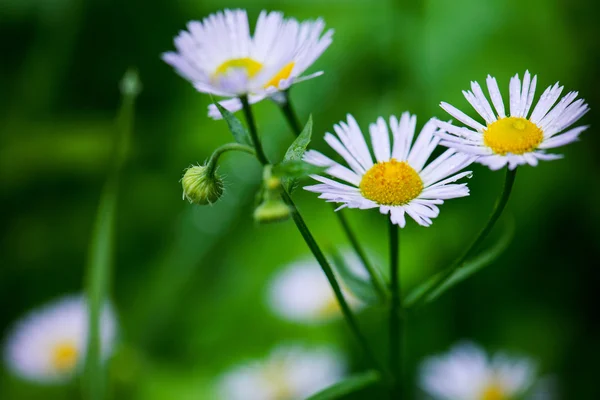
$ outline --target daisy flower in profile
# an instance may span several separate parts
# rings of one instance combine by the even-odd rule
[[[319,265],[314,259],[307,259],[292,263],[280,271],[270,283],[268,295],[268,303],[272,310],[279,316],[284,319],[300,323],[322,323],[333,319],[342,315],[339,304],[333,291]],[[347,252],[342,255],[346,264],[356,275],[369,279],[368,275],[361,262],[353,252]],[[346,289],[342,286],[343,294],[352,309],[357,310],[361,308],[363,304]]]
[[[175,68],[178,73],[193,84],[198,91],[224,97],[234,97],[249,95],[249,103],[256,103],[268,96],[287,89],[295,83],[321,75],[321,72],[306,76],[301,76],[320,56],[332,42],[333,30],[323,33],[325,26],[323,20],[305,21],[301,23],[292,18],[284,18],[283,13],[262,11],[259,16],[253,36],[251,35],[246,10],[226,10],[211,15],[201,21],[193,21],[188,24],[188,31],[182,31],[175,39],[176,52],[168,52],[162,55],[163,60]],[[242,107],[238,98],[220,103],[226,108],[234,112]],[[209,115],[220,119],[220,114],[214,104]]]
[[[276,348],[266,359],[253,361],[238,365],[223,375],[218,382],[218,398],[230,400],[302,400],[316,393],[337,382],[344,376],[346,369],[346,362],[342,354],[331,348],[326,347],[309,349],[296,345],[287,345]]]
[[[402,227],[406,225],[405,213],[420,225],[428,227],[439,213],[438,206],[448,199],[469,196],[469,191],[466,183],[454,184],[458,179],[472,175],[470,171],[457,173],[473,162],[477,156],[461,153],[453,149],[449,149],[429,164],[427,162],[440,140],[436,134],[439,130],[434,119],[427,122],[413,144],[417,116],[404,112],[399,120],[393,115],[389,121],[389,127],[381,116],[369,129],[375,160],[355,119],[349,114],[346,121],[333,126],[337,136],[327,132],[324,139],[345,161],[349,168],[330,159],[319,152],[311,150],[306,153],[304,159],[308,163],[327,168],[326,173],[343,182],[316,175],[311,176],[322,183],[304,188],[309,191],[320,193],[319,197],[330,202],[342,203],[341,207],[366,209],[378,207],[382,214],[389,214],[392,222]]]
[[[488,75],[487,80],[487,87],[495,112],[490,105],[480,85],[476,82],[471,82],[471,91],[463,91],[464,96],[477,112],[485,121],[485,125],[471,118],[450,104],[442,102],[440,107],[468,127],[460,127],[444,122],[438,122],[448,133],[442,135],[441,145],[457,149],[468,154],[480,155],[477,161],[495,171],[506,165],[511,169],[524,164],[536,166],[540,160],[555,160],[563,157],[557,154],[546,153],[547,149],[557,148],[575,141],[588,126],[581,126],[563,132],[581,118],[590,109],[583,99],[576,100],[578,92],[569,92],[555,105],[563,90],[563,86],[556,84],[547,88],[542,94],[532,112],[530,113],[534,101],[537,78],[526,71],[522,83],[518,74],[511,78],[509,90],[509,115],[506,115],[504,103],[496,79]]]
[[[426,359],[422,364],[420,374],[420,387],[435,400],[494,400],[549,399],[549,395],[536,390],[536,368],[533,362],[526,358],[512,357],[498,352],[490,359],[482,349],[471,343],[461,343],[450,350],[448,354]]]
[[[65,382],[76,374],[84,362],[87,343],[88,317],[87,303],[83,296],[68,296],[31,312],[18,321],[11,330],[5,343],[4,356],[8,368],[23,379],[48,384]],[[116,318],[111,308],[107,305],[103,310],[101,318],[101,335],[102,354],[105,359],[111,354],[116,333]]]

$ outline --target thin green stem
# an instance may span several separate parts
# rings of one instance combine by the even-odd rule
[[[345,233],[353,248],[368,272],[374,287],[381,301],[384,302],[387,300],[387,291],[383,279],[370,263],[365,253],[356,236],[349,225],[346,217],[342,210],[335,213]]]
[[[489,218],[487,223],[473,242],[461,256],[449,267],[443,271],[437,280],[417,298],[411,299],[411,302],[406,304],[407,307],[414,307],[427,300],[430,295],[436,292],[438,288],[458,270],[463,264],[481,245],[493,228],[504,210],[510,196],[514,183],[516,177],[517,169],[512,170],[507,167],[503,189],[496,203],[492,213]]]
[[[283,191],[281,196],[285,202],[292,210],[292,217],[303,238],[321,267],[327,278],[333,290],[341,309],[343,315],[352,332],[371,363],[380,370],[384,371],[377,360],[366,338],[362,333],[353,312],[349,306],[345,298],[332,268],[317,243],[306,224],[292,199],[287,192]]]
[[[243,106],[243,110],[248,126],[252,142],[256,152],[256,155],[261,164],[265,165],[269,163],[261,144],[252,112],[249,104],[247,94],[239,97]]]
[[[236,151],[245,152],[249,154],[256,155],[255,150],[251,147],[246,145],[235,143],[228,143],[221,146],[214,151],[209,160],[207,164],[207,172],[209,175],[213,175],[218,165],[218,161],[221,156],[225,153],[229,151]]]
[[[387,292],[385,288],[385,284],[381,276],[369,261],[365,251],[360,244],[356,236],[352,230],[345,215],[343,209],[335,213],[343,230],[351,244],[355,252],[369,273],[371,281],[381,301],[384,302],[387,300]],[[286,101],[282,104],[280,104],[280,108],[292,130],[296,137],[300,135],[302,128],[299,118],[295,112],[290,99],[288,90],[284,93]],[[335,209],[335,204],[331,206]]]
[[[399,262],[399,227],[389,220],[389,240],[390,262],[390,283],[391,299],[389,319],[390,363],[390,368],[393,375],[393,382],[390,394],[392,399],[397,400],[401,398],[402,371],[401,364],[401,323],[400,312],[402,304],[401,297]]]

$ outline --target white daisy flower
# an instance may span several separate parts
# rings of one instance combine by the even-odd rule
[[[526,70],[522,84],[517,73],[510,81],[510,116],[506,116],[504,103],[496,79],[488,75],[487,86],[495,111],[491,107],[480,85],[476,82],[471,82],[471,91],[463,91],[464,96],[477,112],[485,121],[485,125],[473,119],[448,103],[442,102],[441,107],[456,119],[465,124],[468,128],[455,126],[449,123],[438,122],[449,133],[440,135],[443,140],[440,144],[469,154],[480,155],[477,161],[495,171],[506,165],[511,169],[524,164],[536,166],[539,160],[555,160],[563,157],[559,155],[546,153],[546,150],[556,148],[574,142],[588,126],[583,126],[564,131],[582,117],[590,109],[583,99],[576,100],[578,92],[569,92],[554,106],[564,88],[557,83],[547,88],[541,96],[530,114],[534,98],[537,80],[537,76],[532,77]]]
[[[404,112],[399,120],[394,116],[390,117],[389,125],[391,129],[392,140],[385,120],[380,117],[377,122],[370,125],[371,142],[376,161],[374,161],[368,146],[358,125],[352,116],[348,114],[348,123],[342,122],[334,127],[337,137],[330,133],[326,133],[325,140],[346,162],[350,169],[313,150],[308,151],[303,159],[311,164],[328,168],[325,173],[346,183],[342,183],[322,176],[312,175],[321,184],[305,187],[309,191],[320,193],[319,197],[328,201],[342,203],[342,207],[366,209],[377,208],[384,214],[389,214],[392,222],[402,227],[406,225],[405,212],[421,226],[429,226],[439,213],[438,205],[442,204],[444,200],[470,195],[466,183],[456,184],[452,183],[464,177],[472,175],[470,171],[457,173],[475,160],[476,156],[460,153],[451,148],[427,165],[425,164],[441,139],[435,135],[438,128],[434,119],[427,122],[413,144],[417,116]]]
[[[341,310],[332,288],[318,263],[312,258],[292,263],[277,274],[272,281],[269,288],[268,304],[276,314],[284,319],[300,323],[322,323],[341,316]],[[359,276],[370,279],[361,262],[354,253],[346,252],[342,255],[348,267]],[[342,291],[350,307],[357,311],[363,304],[346,289],[342,285]]]
[[[87,343],[88,317],[87,301],[81,296],[68,296],[31,312],[18,321],[10,332],[5,343],[5,361],[9,369],[22,378],[29,380],[48,384],[64,382],[75,375],[84,362]],[[101,340],[102,354],[105,359],[111,354],[116,333],[116,318],[111,308],[107,304],[104,308],[101,318]]]
[[[255,103],[270,95],[287,89],[295,83],[321,75],[321,72],[306,76],[301,76],[319,57],[332,42],[333,31],[329,30],[322,35],[325,25],[322,19],[300,22],[292,18],[285,19],[283,13],[262,11],[259,16],[253,36],[251,36],[246,10],[225,10],[209,16],[202,21],[193,21],[188,24],[188,31],[182,31],[175,39],[176,52],[163,53],[163,60],[175,68],[177,72],[192,83],[198,91],[225,97],[236,97],[248,94],[250,103]],[[242,108],[239,99],[232,99],[221,103],[226,108],[233,112]],[[210,115],[220,119],[220,114],[214,105],[210,109]]]
[[[346,363],[342,354],[330,348],[308,349],[295,345],[276,348],[265,360],[258,360],[239,365],[226,373],[221,377],[218,383],[219,398],[230,400],[300,400],[308,397],[339,381],[344,376],[346,369]]]
[[[540,394],[532,394],[536,380],[536,368],[533,362],[526,358],[513,357],[500,353],[496,354],[490,359],[481,348],[471,343],[463,343],[456,346],[447,354],[427,359],[422,364],[420,374],[420,387],[435,400],[513,400],[525,398],[529,399],[533,398],[540,399],[550,397],[540,397]]]

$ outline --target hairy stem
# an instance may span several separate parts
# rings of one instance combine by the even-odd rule
[[[390,262],[390,283],[391,299],[389,319],[390,363],[390,369],[394,378],[390,394],[392,399],[401,399],[402,370],[401,365],[401,353],[402,339],[400,311],[402,306],[401,301],[401,296],[399,262],[399,230],[398,226],[389,220],[389,240]]]

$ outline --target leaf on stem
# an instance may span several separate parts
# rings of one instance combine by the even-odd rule
[[[284,162],[297,161],[301,160],[311,139],[313,125],[312,114],[309,118],[307,123],[302,131],[287,150],[283,160]],[[283,178],[283,184],[284,188],[288,191],[292,190],[294,183],[294,179],[288,178]]]
[[[220,112],[223,118],[226,122],[236,142],[240,144],[252,146],[252,144],[249,133],[240,120],[232,113],[226,109],[216,101],[212,101]]]
[[[324,172],[328,167],[322,167],[309,164],[301,160],[291,160],[287,161],[284,161],[272,167],[272,175],[282,178],[287,178],[296,179],[305,177],[314,174],[320,174]]]
[[[463,265],[458,267],[445,281],[440,283],[439,281],[444,271],[438,273],[416,288],[412,290],[405,300],[406,307],[409,307],[421,298],[424,294],[429,293],[423,301],[427,303],[436,299],[445,292],[457,284],[463,281],[478,271],[494,262],[506,249],[510,243],[514,235],[514,221],[510,219],[505,222],[503,231],[500,236],[493,245],[475,257],[466,261]],[[437,288],[430,293],[431,289],[437,286]]]
[[[330,400],[343,398],[348,395],[362,390],[370,386],[377,384],[381,381],[381,375],[376,371],[368,371],[363,373],[357,374],[339,382],[308,398],[307,400]]]
[[[331,257],[336,271],[340,277],[345,287],[358,299],[367,304],[377,304],[381,303],[381,299],[367,274],[361,275],[360,272],[350,266],[342,256],[337,251],[333,250],[331,252]]]

